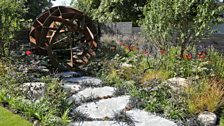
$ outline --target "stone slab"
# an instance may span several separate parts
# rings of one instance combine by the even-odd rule
[[[81,77],[71,78],[65,78],[63,79],[63,83],[72,83],[77,84],[83,86],[101,86],[102,84],[102,80],[101,80],[97,78],[85,76]]]
[[[130,97],[131,96],[124,96],[116,97],[107,99],[103,99],[96,102],[85,103],[81,105],[74,109],[74,112],[80,112],[84,114],[88,115],[89,118],[96,119],[113,118],[115,113],[117,113],[124,109],[128,105]]]
[[[81,73],[76,72],[72,71],[67,71],[69,72],[63,72],[56,74],[56,77],[64,78],[68,78],[77,77],[81,76]]]
[[[135,126],[177,126],[177,124],[176,124],[172,121],[166,119],[152,114],[143,110],[133,109],[134,110],[127,111],[126,114],[131,117],[135,124]]]
[[[76,101],[77,104],[77,102],[79,103],[84,100],[90,98],[102,98],[106,97],[110,96],[109,97],[113,96],[113,95],[115,92],[116,88],[107,86],[103,87],[93,88],[94,87],[87,88],[81,91],[76,94],[75,94],[69,98],[70,103],[72,101]]]
[[[123,123],[121,124],[118,123],[113,121],[86,121],[84,122],[79,122],[71,123],[67,126],[128,126],[124,124]]]
[[[64,91],[68,91],[72,93],[75,93],[81,90],[81,86],[73,83],[64,83],[62,87],[66,90]]]

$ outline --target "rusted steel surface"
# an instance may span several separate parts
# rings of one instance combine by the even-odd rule
[[[47,52],[51,62],[54,67],[58,67],[62,62],[71,67],[77,67],[82,66],[88,63],[91,57],[95,56],[95,50],[97,47],[97,40],[96,36],[97,34],[96,29],[92,20],[87,16],[83,13],[79,11],[72,8],[61,6],[53,7],[47,10],[39,15],[34,22],[29,35],[31,44],[35,46],[43,52]]]

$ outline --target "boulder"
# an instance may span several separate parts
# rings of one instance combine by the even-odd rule
[[[205,126],[215,126],[216,122],[217,122],[217,118],[216,114],[215,114],[211,112],[206,111],[201,113],[198,115],[198,120]]]
[[[190,82],[188,82],[190,81],[184,78],[179,77],[176,77],[168,79],[165,83],[166,83],[174,90],[178,90],[188,87]]]
[[[45,83],[39,82],[31,82],[27,83],[24,83],[22,86],[22,90],[30,100],[37,100],[43,97],[45,93]]]

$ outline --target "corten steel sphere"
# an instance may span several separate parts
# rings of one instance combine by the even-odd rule
[[[63,63],[70,67],[79,67],[84,65],[88,63],[91,57],[95,56],[95,51],[97,47],[97,32],[94,24],[92,20],[87,16],[83,13],[75,9],[67,7],[61,6],[56,6],[58,7],[53,7],[45,11],[39,15],[36,19],[33,24],[29,35],[30,43],[36,47],[39,51],[44,53],[48,55],[53,66],[57,68],[61,64]]]

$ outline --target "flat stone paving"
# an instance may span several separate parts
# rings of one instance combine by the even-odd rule
[[[87,121],[83,122],[78,122],[69,124],[68,126],[129,126],[123,123],[122,124],[114,121]]]
[[[77,77],[81,76],[81,73],[70,71],[66,72],[63,72],[56,74],[56,77],[67,78]]]
[[[96,102],[86,103],[85,103],[74,109],[74,111],[77,111],[85,114],[89,117],[93,119],[97,119],[112,118],[114,117],[115,113],[117,113],[124,109],[128,105],[130,97],[131,96],[119,96],[121,97],[116,97],[107,99],[103,99]]]
[[[127,110],[126,114],[131,117],[135,124],[135,126],[178,126],[175,123],[171,121],[166,119],[152,114],[143,110],[135,109],[132,110],[128,111]]]
[[[81,91],[80,91],[69,98],[70,103],[71,101],[75,101],[79,103],[80,102],[86,99],[91,98],[99,98],[112,97],[115,92],[116,88],[112,87],[104,86],[106,87],[100,87],[92,88],[94,87],[87,88]]]
[[[64,82],[64,87],[67,91],[70,87],[70,89],[77,93],[72,95],[69,99],[69,100],[77,102],[80,102],[80,105],[73,108],[72,112],[75,113],[77,112],[87,116],[87,118],[94,120],[92,121],[87,121],[83,120],[83,122],[73,122],[68,125],[69,126],[128,126],[127,124],[123,123],[119,123],[114,120],[116,114],[120,113],[122,111],[127,109],[125,109],[129,104],[130,96],[126,95],[114,97],[114,93],[116,89],[117,88],[107,86],[103,87],[100,86],[102,86],[102,82],[100,79],[92,77],[73,77],[73,74],[76,74],[71,72],[72,73],[67,73],[63,75],[62,81]],[[129,126],[177,126],[174,122],[164,118],[155,115],[150,113],[143,110],[135,109],[131,109],[133,110],[126,111],[126,115],[130,117],[133,123]],[[99,99],[89,102],[81,99],[87,99],[89,98],[99,98]],[[113,119],[112,120],[114,121],[107,121],[109,120]],[[82,88],[84,90],[79,90]]]
[[[72,83],[84,86],[101,86],[102,84],[102,80],[101,80],[97,78],[85,76],[81,77],[71,78],[64,78],[61,80],[65,83]]]

